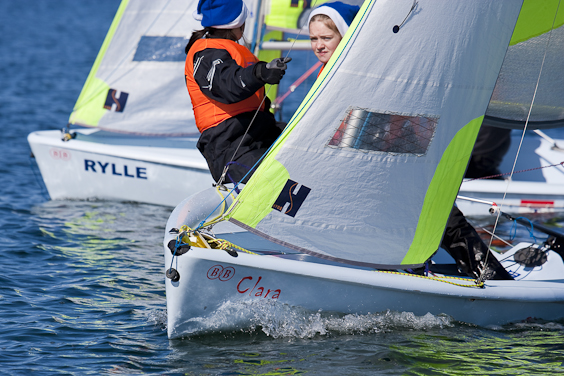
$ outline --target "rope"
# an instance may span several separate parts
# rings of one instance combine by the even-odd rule
[[[507,246],[511,246],[513,245],[502,238],[493,233],[486,229],[487,228],[482,227],[481,230],[482,230],[491,236],[496,238],[498,240],[502,242]],[[512,240],[514,239],[509,239]]]
[[[226,167],[228,167],[230,165],[237,165],[241,167],[242,167],[248,171],[252,170],[251,169],[251,168],[239,162],[233,161],[226,163]],[[233,185],[237,183],[231,176],[227,171],[226,173],[227,176]],[[240,190],[238,188],[234,188],[234,189],[238,195],[240,192]]]
[[[526,172],[548,168],[553,167],[560,166],[564,168],[564,161],[561,162],[556,164],[555,164],[544,166],[526,169],[517,171],[513,171],[508,173],[504,173],[493,175],[483,177],[468,179],[467,181],[479,180],[484,179],[490,179],[500,177],[507,175],[512,175],[520,173]]]
[[[222,218],[225,213],[225,202],[227,198],[233,191],[237,189],[238,185],[237,183],[234,187],[225,197],[219,192],[220,186],[216,186],[216,191],[222,198],[221,202],[213,209],[207,217],[202,220],[198,226],[192,231],[196,231],[203,227],[206,227],[218,222]],[[221,205],[222,207],[220,214],[208,222],[206,222],[210,217]],[[185,225],[181,228],[188,228]]]
[[[373,270],[376,272],[400,275],[428,279],[463,287],[471,287],[482,288],[485,283],[467,278],[444,276],[424,276],[413,274],[400,272],[377,270]],[[231,248],[253,255],[260,256],[260,254],[250,251],[231,242],[224,239],[212,238],[205,239],[209,245],[215,244],[214,249],[224,250]],[[175,249],[173,256],[173,260],[179,247],[183,245],[192,245],[189,243],[183,243],[182,238],[190,233],[194,233],[197,231],[191,229],[184,224],[181,228],[182,232],[176,236]],[[445,279],[457,280],[470,282],[474,282],[473,285],[458,283],[447,280]],[[171,269],[172,267],[173,261],[171,261]]]
[[[484,288],[484,282],[472,279],[466,278],[454,277],[446,276],[440,277],[442,276],[426,276],[414,274],[399,272],[392,271],[374,270],[375,272],[391,274],[401,275],[433,280],[454,285],[462,287],[479,288]],[[446,277],[450,279],[466,281],[475,283],[473,285],[465,284],[458,283],[445,280]]]
[[[223,239],[209,239],[208,242],[209,244],[216,243],[218,244],[217,249],[224,250],[228,248],[233,248],[249,254],[256,255],[260,255],[244,248],[236,245],[235,244]]]
[[[530,225],[530,229],[525,226],[529,232],[529,236],[533,239],[535,243],[537,243],[537,239],[534,234],[534,225],[532,221],[528,218],[524,217],[517,217],[513,222],[510,232],[510,238],[511,240],[515,239],[516,235],[518,221],[519,219],[526,220]],[[547,237],[545,240],[549,239]]]
[[[223,250],[230,248],[236,249],[243,252],[254,255],[260,255],[255,253],[226,240],[222,239],[215,238],[208,234],[200,234],[202,239],[210,245],[216,245],[212,248],[216,249]],[[185,245],[192,246],[189,240],[188,243],[184,243],[182,239],[187,235],[191,234],[195,234],[197,230],[192,229],[186,225],[182,225],[180,229],[180,233],[176,236],[175,243],[175,250],[173,254],[173,259],[174,259],[176,252],[181,246]],[[172,262],[171,265],[172,268]]]
[[[190,246],[190,243],[184,243],[183,244],[182,239],[187,233],[186,231],[181,231],[177,236],[175,240],[175,248],[172,256],[171,263],[169,270],[169,271],[172,270],[173,262],[174,264],[174,259],[178,250],[181,246],[186,245]]]

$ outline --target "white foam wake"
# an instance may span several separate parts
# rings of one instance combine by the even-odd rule
[[[340,334],[375,333],[396,330],[423,330],[453,326],[454,320],[448,316],[427,314],[422,316],[417,316],[410,312],[398,312],[388,311],[361,315],[357,314],[349,314],[345,315],[326,312],[312,312],[299,307],[293,307],[273,301],[242,301],[232,302],[228,301],[208,316],[189,319],[197,330],[181,334],[187,336],[198,334],[229,331],[254,331],[259,330],[274,338],[311,338],[319,335]]]

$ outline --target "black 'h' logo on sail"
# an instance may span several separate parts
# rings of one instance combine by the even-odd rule
[[[116,97],[117,90],[113,89],[109,89],[105,103],[103,107],[108,110],[112,110],[112,106],[115,105],[115,112],[123,112],[128,97],[128,93],[124,92],[120,92],[118,97]]]
[[[311,189],[307,187],[302,185],[296,195],[293,192],[298,183],[292,180],[288,179],[288,180],[277,199],[272,208],[281,212],[283,209],[286,203],[289,203],[289,207],[284,213],[292,217],[294,217],[309,193]]]

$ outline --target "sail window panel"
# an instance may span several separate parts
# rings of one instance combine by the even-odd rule
[[[152,36],[142,36],[139,42],[134,56],[132,61],[146,61],[169,62],[182,62],[186,60],[186,55],[184,49],[189,40],[184,37]]]
[[[360,151],[370,151],[421,156],[426,154],[434,135],[439,117],[435,116],[413,115],[400,113],[382,112],[356,107],[349,107],[346,111],[345,115],[338,128],[328,143],[327,147],[356,149]]]

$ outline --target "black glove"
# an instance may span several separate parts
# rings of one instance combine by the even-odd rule
[[[257,78],[269,84],[278,84],[284,75],[287,68],[287,63],[291,61],[291,58],[277,58],[268,63],[262,62],[255,63],[254,73]]]

